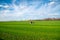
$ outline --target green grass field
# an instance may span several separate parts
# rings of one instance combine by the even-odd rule
[[[10,21],[12,22],[0,22],[0,40],[60,40],[60,21],[33,21],[33,23],[31,25],[29,21],[16,21],[18,22],[14,21],[16,22]]]

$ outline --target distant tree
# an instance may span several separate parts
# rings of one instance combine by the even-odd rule
[[[31,25],[33,23],[31,19],[30,22]]]

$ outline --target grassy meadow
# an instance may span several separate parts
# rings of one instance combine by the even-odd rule
[[[33,21],[33,23],[31,25],[29,21],[8,21],[6,22],[0,22],[0,40],[60,40],[60,21]]]

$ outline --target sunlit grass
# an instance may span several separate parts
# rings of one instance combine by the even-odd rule
[[[19,21],[17,22],[0,22],[0,39],[7,40],[59,40],[60,38],[60,21],[33,21],[33,23],[31,25],[29,21]]]

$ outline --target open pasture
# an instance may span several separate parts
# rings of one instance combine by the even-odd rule
[[[31,25],[29,21],[8,21],[10,22],[6,21],[8,22],[0,22],[0,40],[60,40],[60,21],[33,21],[33,23]]]

